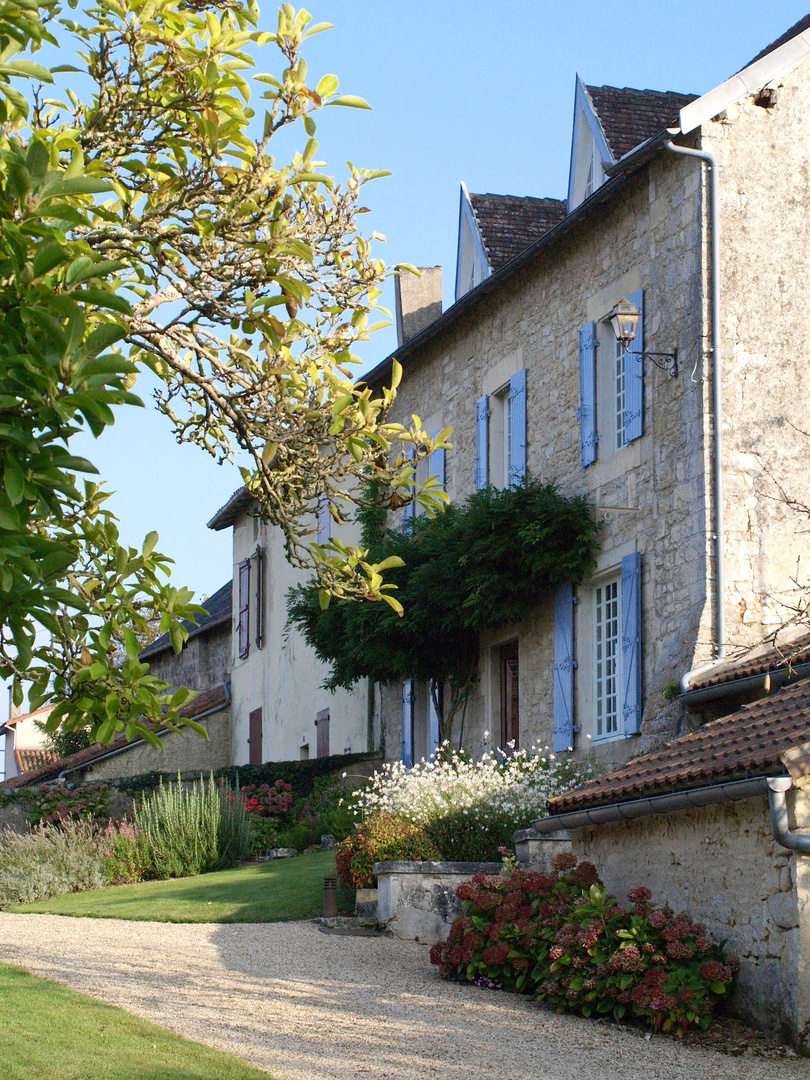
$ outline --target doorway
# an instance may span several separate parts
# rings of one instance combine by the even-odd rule
[[[500,746],[507,754],[512,749],[518,749],[520,744],[519,707],[519,650],[518,641],[501,646],[499,651],[500,667],[500,717],[501,721]]]

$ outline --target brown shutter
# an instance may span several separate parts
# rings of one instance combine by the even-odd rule
[[[317,733],[317,757],[328,757],[330,753],[329,737],[330,715],[329,709],[320,711],[317,715],[316,723]]]
[[[260,765],[263,761],[263,753],[262,740],[263,736],[262,713],[262,709],[259,708],[250,712],[249,717],[249,765]]]
[[[255,555],[256,563],[256,581],[255,592],[256,608],[255,612],[256,630],[255,642],[257,649],[262,649],[264,642],[264,586],[265,564],[263,547],[257,547]]]
[[[239,613],[238,636],[239,656],[242,660],[247,657],[250,649],[249,626],[250,591],[250,558],[241,562],[239,566]]]

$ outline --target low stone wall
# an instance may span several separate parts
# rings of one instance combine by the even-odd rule
[[[386,925],[394,936],[405,939],[431,943],[446,939],[453,921],[460,915],[461,902],[456,897],[457,888],[478,873],[499,874],[502,863],[424,862],[403,862],[377,862],[372,868],[378,879],[378,921]]]
[[[728,940],[728,948],[742,961],[738,985],[732,1004],[741,1016],[778,1035],[804,1047],[810,1030],[810,857],[791,853],[772,840],[766,797],[733,802],[574,830],[569,847],[577,858],[593,861],[608,890],[624,902],[630,889],[641,884],[650,888],[657,903],[668,902],[673,909],[687,913],[706,927],[716,941]],[[795,826],[797,808],[800,823],[810,821],[807,789],[788,795]]]

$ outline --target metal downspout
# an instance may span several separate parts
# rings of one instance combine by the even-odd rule
[[[711,242],[711,336],[715,458],[714,463],[716,593],[717,658],[724,658],[727,654],[725,608],[725,572],[724,549],[722,409],[720,318],[720,302],[719,189],[717,160],[711,152],[675,145],[670,138],[662,143],[670,152],[697,158],[708,165]],[[688,690],[690,671],[682,678],[682,690]]]
[[[789,827],[785,792],[793,787],[793,781],[791,777],[774,777],[767,780],[772,833],[776,842],[787,849],[801,853],[810,853],[810,835],[806,834],[792,833]]]

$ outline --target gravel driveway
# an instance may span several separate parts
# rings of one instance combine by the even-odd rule
[[[187,1037],[240,1056],[282,1080],[351,1080],[364,1077],[413,1080],[626,1080],[810,1080],[810,1060],[735,1058],[654,1036],[647,1041],[641,1035],[542,1010],[533,1001],[507,994],[441,982],[430,965],[426,946],[391,938],[327,936],[311,923],[210,925],[166,924],[0,913],[0,959],[92,994]]]

